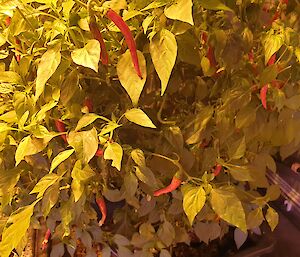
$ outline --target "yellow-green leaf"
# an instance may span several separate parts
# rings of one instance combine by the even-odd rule
[[[213,189],[211,192],[211,204],[213,209],[222,219],[235,226],[239,228],[244,232],[248,231],[247,230],[245,212],[243,208],[242,204],[240,200],[234,192],[228,190],[222,189]]]
[[[156,127],[152,122],[148,116],[140,109],[136,108],[129,109],[131,110],[126,111],[125,116],[128,120],[132,122],[141,126],[152,128],[156,128]]]
[[[201,186],[195,186],[188,184],[181,186],[181,190],[183,195],[183,208],[188,218],[191,225],[192,225],[195,218],[198,213],[200,212],[204,205],[206,200],[206,194],[204,190]]]
[[[76,64],[81,65],[85,67],[93,69],[96,72],[98,72],[98,65],[100,58],[100,45],[98,41],[93,39],[92,40],[88,40],[86,45],[83,48],[74,50],[71,54],[72,59]]]
[[[165,8],[164,12],[166,16],[167,17],[171,19],[177,20],[189,23],[189,24],[194,25],[192,13],[192,8],[193,4],[192,0],[177,0],[170,6]]]
[[[114,142],[113,143],[109,143],[107,148],[105,150],[104,155],[104,159],[108,160],[112,160],[112,166],[117,168],[120,172],[121,168],[121,163],[123,154],[123,150],[121,146],[118,143]]]
[[[46,190],[60,179],[61,177],[56,174],[52,173],[53,174],[48,174],[46,175],[42,178],[39,181],[35,186],[30,193],[31,194],[38,193],[37,198],[39,198],[43,196]]]
[[[49,49],[44,53],[38,66],[37,73],[36,83],[36,87],[35,100],[37,100],[44,91],[45,85],[46,83],[54,73],[58,67],[61,61],[61,54],[60,52],[61,48],[59,44],[54,47]]]
[[[223,10],[232,11],[231,9],[218,0],[199,0],[200,5],[206,9],[213,10]]]
[[[277,212],[271,207],[268,208],[268,209],[265,217],[272,231],[274,231],[274,230],[278,224],[279,220],[279,216]]]
[[[278,51],[280,49],[284,42],[284,36],[282,35],[278,35],[268,34],[265,39],[264,42],[265,61],[265,64],[267,64],[272,55]]]
[[[173,67],[174,67],[177,55],[177,43],[174,34],[168,30],[163,29],[154,36],[150,42],[150,52],[153,63],[156,71],[161,81],[161,95],[163,95],[167,87]]]
[[[60,164],[67,159],[73,154],[75,150],[73,149],[69,149],[71,150],[66,150],[59,153],[53,160],[51,164],[50,173]]]
[[[142,79],[138,76],[135,70],[132,62],[131,55],[129,50],[127,50],[120,58],[117,65],[117,73],[121,84],[128,94],[134,106],[138,105],[139,98],[140,96],[146,81],[147,74],[146,67],[146,61],[142,52],[138,51],[137,52],[140,67],[142,75]]]

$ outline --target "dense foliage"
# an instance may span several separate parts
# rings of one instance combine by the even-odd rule
[[[37,228],[45,221],[53,240],[52,256],[63,256],[64,246],[72,254],[79,238],[87,248],[88,256],[96,256],[92,245],[103,245],[103,256],[109,256],[111,251],[117,251],[120,256],[170,256],[173,247],[180,242],[190,243],[191,232],[206,243],[225,234],[230,226],[236,227],[236,233],[241,235],[258,228],[265,219],[273,230],[278,222],[278,215],[268,203],[279,196],[278,186],[268,184],[266,170],[276,171],[274,157],[283,159],[299,150],[300,111],[300,56],[299,1],[227,0],[113,0],[109,1],[63,0],[1,0],[0,9],[0,95],[0,231],[2,238],[0,245],[1,257],[7,257],[13,250],[20,253],[24,247],[29,226]],[[124,201],[110,219],[104,199],[114,202]],[[99,227],[96,210],[96,199],[103,216]]]

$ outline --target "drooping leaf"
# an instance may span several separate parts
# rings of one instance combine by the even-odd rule
[[[73,149],[69,149],[71,150],[66,150],[59,153],[53,160],[51,164],[50,173],[53,172],[54,169],[60,164],[67,159],[73,154],[75,150]]]
[[[239,159],[244,156],[246,149],[246,144],[245,137],[242,137],[241,139],[235,142],[229,146],[229,150],[228,152],[230,159],[234,160],[235,159]]]
[[[234,239],[238,250],[244,243],[245,243],[248,236],[247,230],[246,232],[241,231],[240,229],[236,228],[234,231]]]
[[[262,208],[257,208],[253,210],[247,215],[247,228],[249,229],[253,229],[259,227],[262,223],[264,219],[263,212],[262,213]]]
[[[268,209],[265,217],[272,231],[274,231],[274,230],[278,224],[279,220],[279,216],[277,212],[271,207],[268,208]]]
[[[133,108],[127,111],[126,110],[125,116],[128,120],[132,122],[141,126],[153,128],[157,128],[156,127],[152,122],[148,116],[140,109],[136,108]]]
[[[199,0],[200,5],[205,8],[211,10],[219,10],[232,11],[232,10],[221,2],[222,1],[216,0]]]
[[[105,150],[104,155],[104,159],[112,160],[112,166],[117,168],[120,172],[121,168],[121,163],[123,155],[123,150],[121,146],[118,143],[114,142],[113,143],[109,143],[107,148]]]
[[[171,19],[177,20],[189,23],[189,24],[194,25],[192,13],[192,8],[193,4],[192,0],[177,0],[168,7],[165,8],[164,12],[166,16],[167,17]]]
[[[183,208],[192,226],[194,219],[199,212],[200,212],[204,205],[206,200],[206,194],[203,188],[190,185],[191,184],[186,184],[181,187],[181,189],[183,196]]]
[[[44,53],[38,66],[37,72],[36,87],[35,99],[37,102],[37,100],[44,91],[45,85],[46,83],[54,73],[58,67],[61,61],[61,56],[60,49],[61,51],[61,47],[59,44],[54,47],[49,49]]]
[[[244,233],[247,229],[245,213],[242,204],[240,200],[235,193],[224,189],[213,189],[211,192],[211,199],[210,199],[213,210],[223,219],[229,223],[241,229]]]
[[[34,208],[37,201],[35,201],[35,202],[28,206],[22,208],[17,212],[11,215],[8,220],[7,223],[12,225],[5,227],[2,233],[2,240],[0,243],[0,247],[1,257],[9,257],[13,249],[17,247],[23,238],[26,234],[28,228],[29,228],[31,216],[33,215]]]
[[[142,167],[146,166],[145,157],[143,151],[139,149],[136,149],[131,152],[131,157],[137,165]]]
[[[147,75],[146,66],[146,61],[144,56],[142,52],[138,51],[137,52],[140,67],[142,75],[142,79],[137,75],[132,62],[130,52],[128,49],[120,58],[117,65],[117,74],[123,88],[125,89],[129,96],[134,106],[136,106],[138,103],[141,93],[143,90],[146,80]]]
[[[79,132],[75,132],[71,131],[68,135],[67,139],[69,144],[74,148],[77,156],[80,159],[85,163],[88,163],[94,156],[98,148],[98,141],[97,130],[93,127],[91,130]]]
[[[280,49],[284,42],[284,38],[283,35],[275,35],[268,33],[264,41],[265,62],[265,64],[267,64],[272,55],[278,51]]]
[[[56,174],[52,173],[53,174],[48,174],[46,175],[42,178],[40,180],[35,186],[30,193],[31,194],[38,193],[37,198],[39,198],[43,196],[46,190],[60,179],[62,178]]]
[[[135,169],[136,176],[137,176],[139,180],[151,187],[153,188],[157,188],[157,182],[155,177],[152,171],[152,170],[145,166],[146,167],[140,166],[136,166]]]
[[[46,190],[42,199],[42,208],[43,214],[46,218],[49,214],[50,210],[54,207],[58,200],[59,196],[59,192],[60,192],[59,188],[60,184],[59,182],[56,182]]]
[[[72,60],[77,64],[91,69],[95,71],[96,72],[98,72],[98,65],[100,58],[100,44],[97,40],[93,39],[92,40],[88,40],[86,44],[83,48],[74,50],[71,54]]]
[[[174,34],[168,30],[163,29],[154,36],[150,42],[150,52],[153,63],[156,71],[161,81],[161,95],[163,95],[166,89],[176,60],[177,54],[177,43]]]

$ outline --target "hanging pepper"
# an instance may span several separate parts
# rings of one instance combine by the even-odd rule
[[[65,124],[59,119],[57,120],[55,120],[55,125],[58,132],[66,132]],[[65,134],[64,134],[60,136],[62,137],[61,138],[67,143],[67,138]]]
[[[153,193],[154,196],[158,196],[169,193],[177,189],[181,184],[182,180],[175,176],[172,179],[171,183],[166,187],[158,190]]]
[[[222,170],[222,165],[218,164],[215,166],[214,172],[213,172],[215,177],[219,175],[219,174]]]
[[[7,27],[11,24],[11,17],[8,16],[5,20],[4,22]]]
[[[50,229],[47,229],[47,230],[45,234],[44,239],[42,243],[42,250],[44,251],[46,250],[48,246],[48,242],[51,235],[51,233]]]
[[[104,153],[102,149],[99,148],[96,152],[95,156],[99,157],[103,156]]]
[[[274,53],[270,58],[267,64],[269,66],[273,65],[275,63],[276,59],[276,53]]]
[[[106,46],[101,33],[97,26],[96,22],[92,21],[89,25],[90,32],[91,32],[95,40],[96,39],[100,44],[101,51],[100,56],[100,57],[102,64],[107,65],[108,65],[108,55],[107,51]]]
[[[266,85],[262,87],[260,92],[260,96],[262,104],[265,110],[266,108],[267,110],[267,102],[266,98],[268,89],[268,85]]]
[[[121,16],[111,9],[107,12],[106,16],[120,29],[120,30],[123,35],[124,35],[126,43],[130,51],[133,64],[136,72],[138,76],[142,79],[142,74],[139,65],[136,46],[135,41],[130,30],[128,26],[122,18]]]
[[[99,226],[102,226],[105,222],[107,215],[107,210],[105,201],[103,197],[100,197],[96,199],[96,202],[99,208],[102,215],[101,220],[99,222]]]

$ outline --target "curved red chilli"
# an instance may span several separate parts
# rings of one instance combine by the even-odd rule
[[[215,67],[216,67],[217,63],[215,58],[214,51],[213,47],[209,47],[207,51],[207,58],[208,58],[210,62],[210,66]]]
[[[42,243],[42,249],[43,251],[47,249],[48,246],[48,242],[51,235],[51,233],[50,229],[47,229],[46,233],[45,234],[44,239]]]
[[[172,179],[171,183],[166,187],[158,190],[153,193],[153,195],[157,197],[158,196],[169,193],[175,190],[180,186],[182,181],[180,180],[182,179],[180,179],[175,176]]]
[[[8,16],[5,20],[4,22],[7,27],[11,24],[11,17]]]
[[[262,104],[265,110],[266,108],[267,110],[267,102],[266,98],[268,89],[268,85],[266,85],[262,87],[260,92],[260,96]]]
[[[102,35],[95,22],[91,22],[89,25],[90,32],[91,32],[93,36],[100,44],[101,51],[100,56],[102,64],[107,65],[108,65],[108,55],[105,43],[103,39]]]
[[[88,98],[85,98],[84,103],[83,105],[87,107],[89,112],[93,112],[93,102],[90,98],[86,97]]]
[[[128,26],[122,18],[121,16],[111,9],[106,14],[109,19],[118,27],[123,35],[124,35],[126,43],[130,51],[133,64],[136,72],[139,77],[142,78],[142,75],[139,64],[137,53],[135,41],[130,30]]]
[[[58,132],[66,132],[65,124],[59,119],[57,120],[55,120],[55,125]],[[65,134],[64,134],[60,136],[62,137],[61,138],[66,142],[67,142],[67,138]]]
[[[107,210],[105,201],[103,197],[99,197],[101,198],[97,198],[96,201],[97,204],[99,208],[102,215],[101,220],[99,222],[99,226],[102,226],[105,222],[107,215]]]
[[[208,39],[208,36],[206,32],[203,32],[201,36],[202,39],[204,43],[207,43]]]
[[[219,174],[222,170],[222,165],[218,164],[217,164],[214,170],[214,176],[218,176]]]

